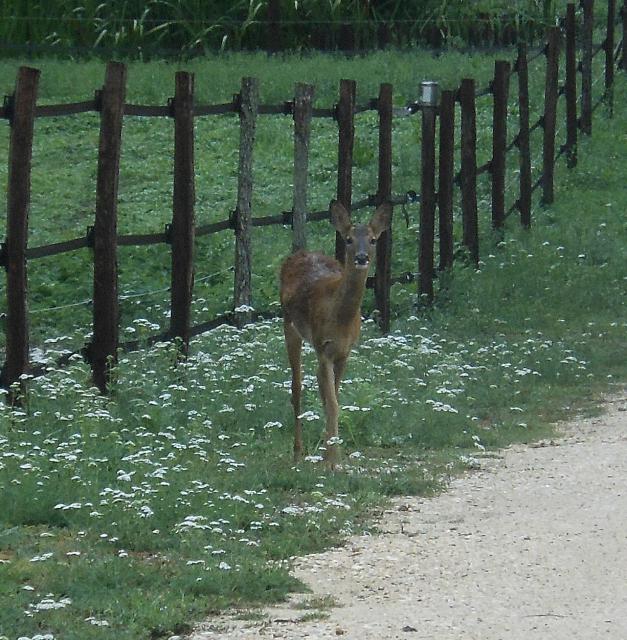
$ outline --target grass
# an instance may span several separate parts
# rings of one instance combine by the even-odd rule
[[[189,361],[176,365],[176,352],[169,343],[121,357],[113,396],[104,399],[91,387],[87,368],[80,360],[31,382],[27,406],[16,411],[0,405],[0,638],[48,634],[69,640],[158,638],[187,632],[193,622],[222,609],[278,601],[301,587],[288,571],[293,556],[321,550],[371,526],[372,513],[392,495],[436,493],[488,450],[549,435],[555,421],[593,406],[600,395],[625,381],[625,253],[627,82],[618,77],[614,120],[596,111],[593,138],[580,140],[578,168],[568,171],[558,163],[554,206],[534,209],[534,228],[527,233],[511,217],[503,239],[483,231],[479,272],[457,263],[452,273],[441,275],[435,307],[418,308],[414,287],[393,287],[394,330],[381,338],[373,321],[365,321],[361,343],[351,357],[341,395],[344,460],[341,472],[329,475],[318,461],[323,413],[316,393],[313,352],[305,353],[306,462],[292,467],[288,369],[278,320],[237,329],[225,327],[193,340]],[[278,61],[240,55],[224,62],[232,77],[211,64],[216,84],[198,82],[203,101],[218,101],[235,89],[245,61],[263,78],[267,101],[289,97],[292,80],[330,74],[317,93],[321,105],[331,103],[340,76],[357,77],[364,97],[376,93],[375,81],[395,80],[399,103],[411,98],[416,77],[442,77],[451,82],[474,67],[482,85],[493,69],[486,57],[412,60],[409,55],[385,53],[350,61],[321,57]],[[80,117],[38,122],[31,244],[71,237],[89,222],[93,201],[95,118]],[[170,123],[136,121],[125,132],[121,215],[123,228],[146,231],[168,220]],[[34,344],[51,355],[82,340],[89,318],[89,307],[48,310],[89,296],[89,256],[78,254],[43,261],[31,271]],[[226,117],[198,126],[199,219],[220,218],[233,200],[235,127]],[[283,209],[289,200],[290,130],[280,118],[271,118],[261,126],[256,169],[258,215]],[[49,62],[44,67],[43,97],[47,101],[85,98],[99,81],[102,65]],[[123,291],[155,290],[168,285],[167,254],[159,248],[120,255]],[[276,298],[275,267],[289,249],[289,232],[277,229],[256,235],[256,301],[263,305]],[[312,164],[312,206],[326,205],[334,189],[334,127],[317,123]],[[418,121],[407,119],[395,128],[395,192],[416,185]],[[126,333],[142,339],[166,316],[166,295],[126,300],[122,322]],[[172,65],[133,66],[130,95],[144,100],[167,97]],[[361,117],[357,131],[363,159],[355,168],[355,198],[374,189],[374,122]],[[196,294],[195,317],[205,317],[229,302],[230,274],[208,280]],[[198,244],[198,278],[217,271],[230,262],[231,238],[216,237]],[[416,209],[408,208],[409,230],[400,216],[395,226],[396,270],[414,265]],[[487,103],[479,107],[481,152],[485,155],[490,114]],[[321,224],[312,232],[311,245],[331,248],[331,228]],[[481,228],[488,229],[487,185],[481,183]],[[16,68],[4,63],[0,81],[10,86]]]

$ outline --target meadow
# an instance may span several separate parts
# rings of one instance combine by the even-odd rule
[[[473,469],[479,458],[511,443],[553,436],[555,422],[577,411],[593,411],[600,396],[626,381],[625,327],[627,81],[617,77],[614,118],[609,120],[603,106],[595,114],[592,138],[580,140],[578,166],[569,172],[561,159],[557,167],[555,205],[534,207],[534,227],[526,232],[512,216],[502,237],[489,232],[489,184],[481,180],[481,264],[477,271],[459,259],[450,273],[440,274],[434,306],[421,307],[413,285],[394,286],[392,333],[382,337],[372,319],[365,320],[361,342],[351,356],[341,394],[344,461],[338,473],[328,473],[320,461],[322,411],[317,395],[312,351],[305,353],[306,460],[299,466],[292,465],[288,369],[279,319],[251,325],[240,331],[226,325],[193,340],[188,360],[180,364],[174,346],[167,343],[120,357],[113,394],[102,398],[91,385],[88,368],[78,357],[62,370],[53,365],[57,353],[79,347],[89,330],[90,258],[86,251],[31,262],[32,347],[50,364],[47,376],[31,380],[26,406],[18,409],[0,405],[0,638],[163,638],[188,631],[193,622],[224,608],[279,600],[300,587],[289,574],[290,558],[337,544],[348,534],[376,529],[374,519],[389,496],[441,492],[452,476]],[[184,67],[197,73],[198,101],[223,102],[237,92],[241,75],[258,75],[264,103],[289,99],[295,80],[315,83],[319,107],[333,103],[340,77],[356,78],[360,102],[377,94],[378,82],[393,82],[397,105],[415,99],[419,80],[436,78],[449,87],[467,75],[486,85],[494,68],[491,56],[389,52],[352,59],[321,56],[267,58],[255,53],[192,61]],[[92,221],[98,127],[96,115],[37,121],[29,243],[33,246],[80,235]],[[136,119],[125,122],[120,198],[120,232],[160,230],[170,216],[172,127],[170,122]],[[164,246],[140,250],[124,248],[120,256],[123,334],[141,339],[167,324],[169,258]],[[235,203],[238,121],[222,116],[197,122],[197,222],[221,220]],[[255,165],[254,215],[272,214],[291,207],[291,125],[279,115],[260,120]],[[194,319],[206,319],[229,308],[232,283],[232,236],[198,239]],[[85,100],[102,81],[103,64],[41,60],[41,102]],[[288,228],[255,229],[255,306],[272,309],[277,299],[276,270],[291,246]],[[311,169],[311,209],[325,208],[335,189],[336,133],[333,123],[314,123]],[[394,193],[419,185],[419,119],[402,119],[394,125]],[[129,101],[162,103],[172,94],[175,63],[133,64],[129,68]],[[354,165],[354,199],[373,193],[376,185],[376,122],[373,116],[359,115]],[[394,271],[415,270],[418,206],[396,211]],[[480,164],[489,157],[490,108],[479,103]],[[309,246],[330,251],[334,237],[328,224],[314,224]],[[18,61],[2,61],[0,76],[4,93],[10,93]],[[536,98],[543,90],[540,60],[532,73]],[[306,594],[302,595],[303,615],[311,615]],[[513,160],[508,185],[517,178]],[[5,126],[0,150],[7,150]]]

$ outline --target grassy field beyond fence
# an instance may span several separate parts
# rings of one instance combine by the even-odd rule
[[[176,352],[169,343],[121,358],[112,398],[103,398],[90,385],[90,371],[80,360],[31,382],[27,406],[14,411],[0,403],[0,639],[49,635],[58,640],[165,638],[188,631],[193,622],[224,608],[279,600],[300,587],[289,574],[290,558],[337,544],[350,533],[373,529],[372,517],[391,495],[430,494],[444,489],[450,477],[476,465],[477,458],[496,448],[553,435],[553,423],[580,410],[593,410],[600,395],[624,384],[627,371],[625,288],[627,256],[627,82],[622,74],[616,81],[614,119],[608,119],[603,106],[595,112],[592,137],[579,140],[579,165],[569,172],[562,158],[557,166],[555,204],[544,209],[535,204],[532,230],[525,231],[510,217],[503,239],[483,231],[479,271],[458,264],[441,278],[434,308],[417,312],[415,286],[393,287],[394,320],[390,336],[381,337],[372,321],[365,322],[361,343],[351,356],[341,394],[344,462],[339,473],[327,474],[317,455],[323,425],[312,352],[305,353],[306,462],[292,467],[289,374],[279,320],[251,325],[240,331],[226,326],[192,341],[189,361],[175,367]],[[269,101],[289,97],[294,80],[317,82],[319,103],[327,107],[334,99],[339,77],[356,77],[362,97],[373,97],[379,81],[394,81],[399,104],[412,98],[419,79],[434,78],[455,84],[463,74],[487,81],[493,70],[492,59],[387,53],[351,61],[320,57],[278,61],[249,55],[202,68],[213,79],[197,85],[207,103],[229,98],[252,63]],[[37,123],[31,235],[35,241],[85,228],[92,211],[97,127],[78,118]],[[172,131],[137,120],[129,124],[123,180],[120,213],[129,229],[146,231],[167,221],[171,202],[168,156]],[[37,324],[35,345],[49,352],[83,338],[89,307],[67,307],[90,281],[79,256],[47,261],[32,272],[31,305]],[[236,123],[226,118],[221,126],[199,125],[199,217],[223,214],[234,202]],[[268,123],[260,132],[256,174],[256,205],[264,215],[290,205],[290,168],[276,158],[291,151],[289,128]],[[42,66],[42,101],[84,99],[102,80],[102,65],[49,62]],[[167,287],[167,253],[121,255],[121,285],[134,294]],[[335,129],[314,129],[311,208],[327,204],[335,188]],[[289,250],[289,232],[258,233],[256,281],[261,301],[276,300],[276,266]],[[418,121],[406,121],[395,130],[395,193],[416,186],[418,166]],[[165,293],[153,299],[128,299],[122,331],[141,339],[163,320]],[[171,66],[158,64],[131,68],[131,95],[162,100],[171,94]],[[376,147],[365,119],[357,129],[355,198],[374,190]],[[197,294],[195,314],[211,314],[229,295],[233,274],[215,275]],[[395,229],[398,261],[415,266],[416,208],[407,207],[408,227],[400,214]],[[198,247],[204,253],[201,276],[222,271],[221,251],[231,257],[231,237]],[[334,237],[330,225],[317,224],[310,245],[330,249]],[[17,64],[3,63],[0,77],[9,93]],[[487,199],[479,202],[482,226],[489,230]],[[479,105],[480,128],[491,121]],[[542,92],[542,75],[535,73],[536,91]],[[138,142],[151,135],[150,149]]]

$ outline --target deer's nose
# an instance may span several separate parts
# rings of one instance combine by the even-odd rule
[[[355,257],[355,264],[358,265],[363,266],[367,265],[369,261],[369,257],[367,253],[357,253]]]

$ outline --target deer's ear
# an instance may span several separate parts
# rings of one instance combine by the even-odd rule
[[[338,232],[345,238],[349,233],[352,226],[349,213],[343,205],[336,200],[332,200],[329,207],[332,223]]]
[[[378,238],[386,230],[390,227],[392,212],[392,205],[386,202],[380,205],[376,210],[369,224],[370,227],[375,238]]]

